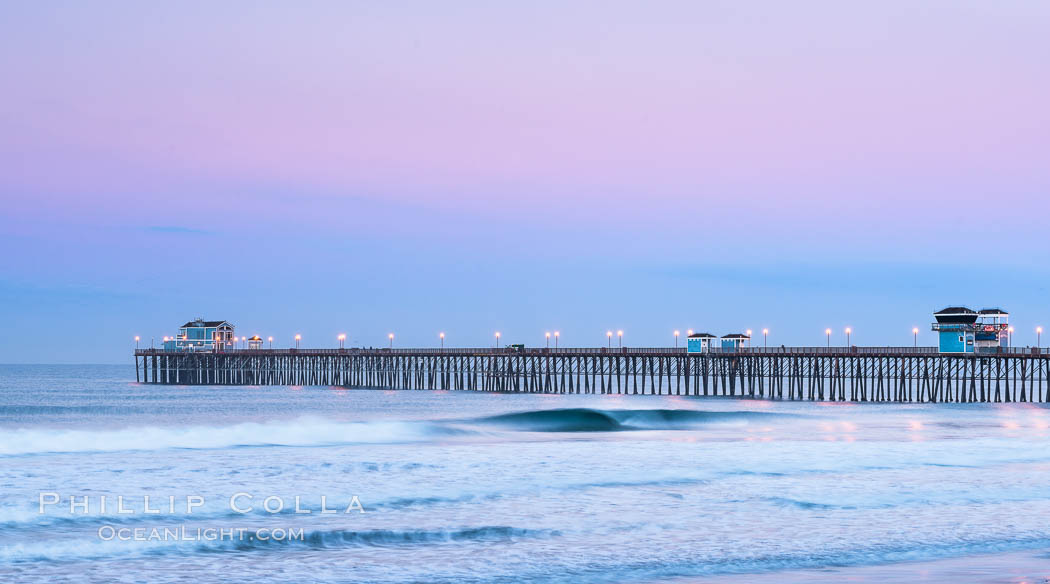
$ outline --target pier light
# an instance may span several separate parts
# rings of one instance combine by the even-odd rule
[[[607,336],[608,346],[611,350],[611,343],[612,335],[612,331],[607,331]]]
[[[272,349],[272,347],[273,337],[271,336],[268,337],[269,348]]]
[[[551,334],[550,332],[546,332],[545,335],[546,348],[549,349]]]
[[[687,332],[687,336],[690,336],[694,334],[694,330],[692,329],[688,329]]]
[[[136,350],[139,348],[140,336],[135,335],[134,340],[136,344]]]
[[[832,330],[828,327],[825,331],[827,338],[827,344],[828,348],[830,348],[831,336]]]
[[[444,347],[444,345],[445,333],[440,331],[439,336],[441,347],[442,351]]]
[[[677,329],[673,332],[674,338],[675,346],[676,350],[678,346],[678,340],[680,333]]]
[[[620,348],[622,348],[623,331],[618,329],[617,333],[619,345]]]
[[[1007,330],[1008,330],[1008,347],[1009,349],[1012,345],[1012,335],[1015,331],[1014,327],[1010,326]]]
[[[558,349],[558,347],[560,334],[559,330],[554,332],[555,342],[555,348]]]
[[[1037,337],[1037,348],[1041,349],[1041,334],[1043,331],[1043,327],[1039,326],[1036,327]],[[138,339],[138,337],[136,337],[136,342]]]
[[[389,348],[392,349],[392,345],[394,338],[394,333],[389,333],[388,336],[389,344]]]
[[[296,349],[299,349],[301,338],[301,334],[295,334],[294,338],[296,345]]]
[[[498,350],[501,334],[499,331],[496,331],[494,335],[495,337],[496,347]]]
[[[846,326],[845,331],[847,338],[847,345],[845,346],[850,347],[851,345],[850,338],[852,331],[851,327],[847,327]]]
[[[919,332],[919,328],[917,327],[913,327],[912,331],[913,333],[913,337],[914,347],[917,347],[917,336]]]
[[[769,330],[768,328],[764,328],[762,332],[763,332],[763,347],[766,348],[768,347],[768,336]]]
[[[344,348],[344,342],[346,338],[346,333],[342,333],[337,336],[337,340],[339,341],[339,348],[342,349]]]
[[[746,331],[748,347],[750,348],[751,342],[752,331],[751,329],[747,329]]]

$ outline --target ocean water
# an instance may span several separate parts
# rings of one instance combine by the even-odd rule
[[[0,366],[0,582],[173,582],[178,581],[283,582],[839,582],[1045,582],[1050,576],[1050,414],[1042,404],[900,405],[805,403],[656,396],[579,396],[352,390],[329,387],[201,387],[136,385],[132,366]]]

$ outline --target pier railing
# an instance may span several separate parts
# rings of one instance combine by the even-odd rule
[[[510,348],[504,347],[458,348],[382,348],[306,349],[257,349],[241,348],[202,352],[196,354],[244,354],[262,356],[312,355],[369,355],[376,354],[399,355],[526,355],[530,356],[541,355],[563,356],[584,355],[684,355],[688,354],[739,355],[931,355],[940,354],[937,347],[877,346],[828,347],[824,346],[794,347],[745,347],[730,349],[715,347],[707,349],[701,353],[688,353],[686,347],[630,347],[568,348]],[[1021,347],[1009,348],[982,349],[978,354],[998,354],[1011,355],[1048,354],[1048,348]],[[135,354],[140,356],[167,354],[195,354],[185,351],[166,352],[162,349],[138,349]]]

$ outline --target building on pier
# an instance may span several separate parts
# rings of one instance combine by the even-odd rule
[[[200,317],[181,326],[176,337],[167,337],[164,344],[164,351],[221,351],[234,348],[236,343],[235,327],[227,321],[205,321]]]
[[[732,334],[728,334],[721,337],[721,347],[723,351],[735,351],[745,346],[745,344],[750,338],[747,334],[734,333]]]
[[[687,353],[705,353],[709,351],[712,340],[717,338],[716,336],[708,333],[693,333],[688,335],[687,340]]]
[[[255,350],[263,348],[263,339],[258,335],[254,335],[247,339],[247,348]]]
[[[1008,344],[1009,333],[1008,312],[998,308],[990,308],[977,311],[961,306],[952,306],[933,313],[936,320],[931,329],[939,335],[939,352],[944,353],[969,353],[993,351]]]

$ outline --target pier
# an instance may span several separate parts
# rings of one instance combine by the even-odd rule
[[[473,391],[527,393],[716,396],[768,399],[850,402],[989,402],[1050,402],[1050,353],[1045,349],[998,348],[985,353],[945,354],[932,347],[780,347],[687,353],[685,348],[437,349],[255,349],[197,352],[144,349],[134,351],[137,382],[174,385],[310,385],[368,389]]]

